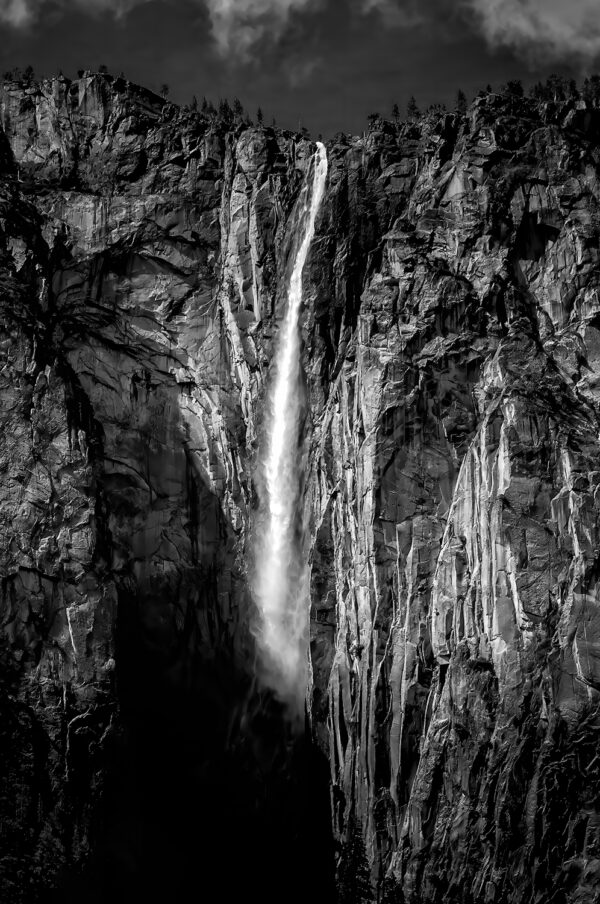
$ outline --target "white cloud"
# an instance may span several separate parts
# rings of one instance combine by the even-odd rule
[[[389,27],[411,28],[424,22],[426,18],[423,14],[423,10],[419,8],[419,3],[414,0],[404,0],[404,3],[399,0],[362,0],[362,12],[366,14],[373,12],[378,12],[381,16],[385,25]]]
[[[535,59],[573,60],[583,63],[589,63],[600,54],[600,10],[598,0],[462,0],[474,12],[486,37],[490,44],[508,46],[531,55]]]
[[[206,7],[210,18],[212,33],[218,49],[223,55],[237,59],[247,59],[253,47],[263,40],[278,41],[287,29],[294,14],[318,7],[322,0],[195,0],[197,5]],[[18,28],[26,27],[39,19],[48,0],[0,0],[0,21]],[[148,0],[59,0],[59,7],[65,13],[70,7],[93,14],[110,12],[119,17]]]
[[[193,0],[199,6],[203,6],[208,12],[213,38],[220,53],[234,62],[248,60],[254,47],[264,41],[277,42],[288,29],[295,15],[305,13],[320,6],[326,0]],[[378,13],[387,27],[410,27],[424,20],[418,8],[420,0],[346,0],[347,8],[341,11],[342,15],[354,12],[361,14]],[[40,20],[49,0],[0,0],[0,22],[19,28],[26,27]],[[119,18],[135,7],[150,0],[54,0],[53,7],[64,13],[73,8],[94,15],[108,12]],[[302,72],[292,74],[293,79],[302,80]],[[465,0],[473,3],[477,0]]]
[[[0,22],[19,28],[25,27],[31,24],[39,18],[46,4],[46,0],[0,0]],[[58,5],[64,11],[70,7],[94,14],[105,12],[111,12],[118,18],[134,7],[149,0],[63,0]]]
[[[233,54],[239,58],[246,58],[253,47],[262,40],[267,38],[272,41],[278,40],[286,30],[293,15],[318,5],[319,0],[205,0],[211,20],[213,33],[218,49],[225,55]]]
[[[313,57],[304,58],[296,57],[290,57],[286,63],[286,75],[291,86],[295,88],[300,86],[311,78],[315,71],[322,65],[323,61],[321,58]]]
[[[26,0],[0,0],[0,21],[7,23],[16,27],[21,27],[27,24],[32,17],[31,3]]]
[[[246,58],[254,46],[263,40],[277,41],[287,29],[294,15],[318,8],[323,0],[204,0],[209,11],[214,38],[221,53],[228,55],[232,53]],[[424,20],[418,9],[419,0],[346,0],[347,9],[340,10],[341,16],[355,11],[365,14],[376,12],[381,15],[385,24],[391,27],[410,27]]]

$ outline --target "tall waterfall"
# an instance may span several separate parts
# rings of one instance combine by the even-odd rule
[[[302,559],[301,539],[298,533],[298,509],[301,484],[300,425],[302,406],[300,391],[300,338],[299,319],[302,303],[302,275],[314,234],[316,218],[324,195],[327,172],[327,157],[324,145],[319,142],[314,160],[311,190],[304,188],[304,206],[298,221],[303,236],[297,250],[289,285],[287,310],[281,330],[275,361],[275,373],[268,400],[265,439],[261,463],[263,490],[255,544],[255,570],[253,592],[259,615],[257,639],[265,681],[296,717],[302,714],[307,684],[309,595],[306,563]]]

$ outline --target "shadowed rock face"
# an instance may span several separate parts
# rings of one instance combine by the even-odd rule
[[[6,83],[2,95],[0,211],[0,612],[0,877],[4,901],[180,899],[192,882],[201,898],[215,882],[224,899],[333,900],[332,869],[347,877],[346,842],[360,830],[379,898],[389,902],[501,904],[592,903],[600,881],[600,760],[597,756],[600,674],[599,545],[600,427],[599,112],[581,101],[546,105],[495,94],[478,99],[466,115],[435,114],[397,126],[377,121],[364,136],[329,142],[329,179],[305,275],[304,345],[306,553],[312,572],[310,731],[293,738],[277,705],[254,682],[253,608],[245,580],[263,399],[298,231],[296,204],[315,146],[291,133],[232,125],[178,108],[120,79],[88,76],[33,85]]]

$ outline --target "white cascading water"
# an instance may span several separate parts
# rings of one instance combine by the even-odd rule
[[[302,716],[308,676],[308,627],[309,613],[307,571],[298,534],[298,508],[302,474],[300,425],[302,414],[302,399],[300,389],[300,336],[299,319],[302,303],[302,275],[314,234],[316,218],[324,195],[327,172],[327,157],[324,145],[319,142],[314,160],[311,192],[305,190],[304,208],[299,217],[302,239],[297,251],[289,284],[287,312],[281,330],[275,362],[275,374],[269,397],[262,466],[263,489],[255,543],[255,571],[252,588],[259,615],[257,640],[265,681],[288,707],[292,718]]]

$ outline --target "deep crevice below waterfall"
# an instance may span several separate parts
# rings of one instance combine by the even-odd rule
[[[314,234],[317,215],[324,195],[327,175],[327,157],[324,145],[318,142],[313,164],[312,186],[303,188],[304,205],[299,218],[302,230],[302,238],[296,254],[288,289],[288,306],[281,330],[274,362],[275,375],[269,391],[265,435],[260,460],[262,491],[259,517],[255,526],[253,543],[255,564],[252,591],[258,609],[257,642],[261,660],[263,680],[287,706],[292,717],[302,716],[307,684],[307,661],[309,597],[307,566],[303,560],[301,540],[298,535],[299,501],[301,487],[300,434],[302,403],[299,387],[301,375],[301,346],[299,320],[303,300],[302,276]]]

